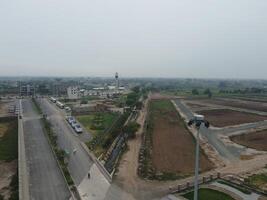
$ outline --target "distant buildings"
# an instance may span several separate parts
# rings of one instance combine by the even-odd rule
[[[29,84],[25,85],[20,85],[20,96],[34,96],[35,94],[35,87]]]

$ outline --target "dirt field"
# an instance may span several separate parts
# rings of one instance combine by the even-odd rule
[[[168,100],[153,100],[150,105],[150,114],[152,126],[152,138],[153,143],[152,152],[152,160],[153,164],[157,171],[164,172],[176,173],[187,174],[192,174],[194,169],[195,145],[193,138],[189,132],[184,126],[183,122],[170,101]],[[208,170],[212,168],[212,163],[202,153],[201,155],[200,164],[202,172]]]
[[[0,161],[0,194],[8,199],[8,198],[10,195],[10,190],[9,186],[13,175],[16,173],[17,167],[17,160],[15,160],[11,162],[6,162]]]
[[[206,108],[206,106],[197,104],[189,103],[186,102],[186,105],[192,109],[195,109]]]
[[[201,102],[212,104],[228,106],[240,108],[254,110],[263,112],[267,112],[267,103],[256,102],[250,101],[238,100],[230,99],[232,100],[226,99],[207,99],[203,100],[198,100]]]
[[[204,115],[206,119],[210,122],[212,126],[218,127],[222,127],[236,125],[240,124],[256,122],[266,120],[267,118],[266,116],[262,116],[254,114],[247,113],[235,111],[227,109],[217,109],[215,110],[207,110],[199,111],[198,114]]]
[[[232,136],[230,139],[234,142],[241,145],[258,150],[263,151],[267,151],[267,130],[265,130],[263,131],[253,132],[248,134],[244,134],[235,136]]]

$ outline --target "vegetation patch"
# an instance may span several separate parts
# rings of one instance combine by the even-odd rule
[[[263,174],[256,174],[249,177],[245,179],[245,183],[252,187],[267,191],[267,174],[265,173],[261,173]]]
[[[236,200],[233,198],[229,195],[222,192],[211,189],[207,189],[201,188],[198,193],[199,194],[199,198],[197,199],[202,200]],[[193,200],[194,198],[194,193],[193,191],[188,193],[184,195],[182,196],[186,198],[189,200]]]
[[[0,128],[1,133],[0,142],[0,159],[1,161],[10,162],[14,160],[17,160],[18,156],[18,124],[17,117],[3,117],[5,118],[0,118],[0,124],[1,130]],[[18,192],[18,175],[16,170],[16,174],[14,170],[15,175],[13,175],[10,183],[8,187],[9,192],[10,190],[10,195],[9,200],[15,200],[19,199]],[[0,195],[0,199],[4,199],[4,197]]]
[[[17,118],[15,117],[6,117],[4,118],[0,118],[0,126],[4,126],[5,132],[4,132],[2,137],[0,137],[0,160],[3,160],[8,162],[13,160],[17,159],[18,155],[18,125]]]

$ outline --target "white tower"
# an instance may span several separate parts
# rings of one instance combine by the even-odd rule
[[[115,73],[116,84],[116,88],[118,91],[119,87],[119,77],[118,72]]]

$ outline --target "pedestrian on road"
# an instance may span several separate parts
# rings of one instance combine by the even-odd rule
[[[88,179],[90,179],[90,171],[88,174]]]

